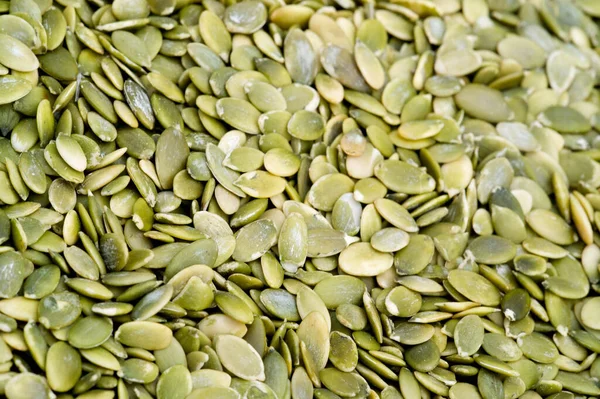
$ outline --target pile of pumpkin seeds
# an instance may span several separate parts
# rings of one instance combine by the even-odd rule
[[[424,399],[448,397],[454,399],[571,398],[600,397],[600,0],[300,0],[289,3],[273,0],[0,0],[0,394],[10,399],[78,398],[241,399]]]

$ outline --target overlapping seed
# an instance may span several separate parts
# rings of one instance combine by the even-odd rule
[[[600,139],[600,3],[593,0],[396,0],[392,2],[310,1],[299,2],[134,0],[86,1],[0,0],[0,395],[10,399],[75,398],[386,399],[432,397],[501,399],[546,397],[554,399],[600,396],[600,294]]]

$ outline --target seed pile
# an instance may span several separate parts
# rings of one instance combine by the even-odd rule
[[[600,2],[596,0],[371,0],[233,1],[201,0],[0,0],[0,393],[11,399],[77,398],[242,399],[420,399],[448,397],[454,399],[579,398],[600,396],[600,134]]]

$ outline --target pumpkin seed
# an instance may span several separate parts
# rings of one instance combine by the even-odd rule
[[[241,338],[231,335],[217,335],[215,342],[215,349],[219,357],[225,368],[238,377],[250,380],[256,380],[261,381],[265,379],[263,362],[258,353],[247,343]]]
[[[598,396],[597,332],[598,250],[595,237],[599,224],[597,133],[598,9],[592,0],[524,2],[513,0],[401,0],[363,4],[345,0],[326,5],[314,2],[275,5],[257,1],[181,3],[171,0],[92,2],[81,0],[14,0],[0,3],[0,292],[0,393],[10,398],[80,397],[237,398],[300,398],[537,397]]]

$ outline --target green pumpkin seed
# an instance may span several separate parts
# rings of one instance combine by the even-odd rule
[[[261,381],[265,379],[264,370],[264,366],[262,360],[256,351],[250,345],[240,338],[232,335],[219,335],[215,341],[215,349],[224,367],[236,376],[249,380],[256,380]]]
[[[433,178],[419,169],[407,163],[401,161],[387,160],[380,164],[375,169],[375,174],[388,189],[401,193],[412,194],[421,194],[434,190],[435,182]],[[401,179],[400,176],[407,176]]]
[[[514,258],[516,251],[516,247],[509,241],[501,237],[490,235],[492,236],[485,236],[479,237],[472,241],[466,249],[471,252],[476,261],[488,264],[497,264],[504,263]]]
[[[82,318],[75,322],[71,327],[69,331],[69,342],[73,347],[85,349],[97,347],[106,341],[112,333],[112,324],[110,319],[103,318],[95,316],[89,316],[91,317]]]
[[[171,299],[173,292],[173,285],[165,285],[156,289],[142,297],[133,309],[131,315],[133,320],[144,320],[159,312],[167,303]]]
[[[469,299],[487,306],[497,306],[500,302],[500,294],[496,287],[488,280],[486,278],[471,271],[463,270],[452,270],[448,276],[448,280],[456,290]]]
[[[314,363],[314,366],[318,371],[324,368],[327,362],[329,351],[329,339],[328,341],[329,329],[326,320],[319,312],[311,312],[308,316],[303,319],[297,331],[298,337],[306,346],[308,354]]]
[[[59,293],[53,293],[43,298],[40,302],[37,310],[39,313],[39,320],[42,325],[47,328],[59,329],[71,325],[80,315],[82,310],[79,297],[77,294],[69,292],[63,292]]]
[[[558,350],[552,341],[539,333],[534,333],[518,338],[518,343],[525,356],[540,363],[551,363],[557,359],[558,355]]]
[[[470,356],[477,352],[483,343],[484,337],[484,327],[479,316],[475,315],[468,315],[460,320],[456,326],[454,332],[454,341],[458,351],[458,355],[462,357]]]
[[[236,240],[236,248],[232,255],[235,260],[245,262],[257,259],[265,253],[275,244],[277,239],[275,226],[271,220],[263,219],[251,223],[241,229],[237,235]]]
[[[157,385],[157,397],[162,398],[182,398],[187,396],[193,390],[193,382],[191,374],[185,366],[181,365],[175,365],[164,372],[159,378]]]
[[[511,111],[500,92],[485,86],[478,84],[471,84],[464,87],[455,97],[455,101],[460,108],[464,109],[466,113],[475,118],[481,119],[488,122],[496,123],[509,120],[511,116]],[[485,107],[481,106],[480,98],[486,98],[488,102]]]
[[[59,341],[52,345],[48,350],[46,362],[47,363],[46,372],[48,384],[54,391],[61,392],[66,392],[73,388],[79,379],[82,372],[81,357],[77,351],[66,343]]]
[[[432,340],[428,340],[425,342],[410,348],[405,355],[405,359],[408,365],[417,370],[425,372],[433,370],[436,367],[440,357],[439,349]]]
[[[346,373],[333,368],[328,368],[321,371],[319,375],[323,385],[335,394],[345,397],[359,395],[365,390],[367,384],[365,380],[357,374],[351,373]]]
[[[115,338],[117,341],[129,346],[149,350],[158,350],[166,348],[170,343],[172,336],[171,330],[167,327],[156,323],[145,321],[133,321],[122,324],[115,333]]]
[[[391,255],[377,251],[368,243],[354,243],[340,253],[339,266],[345,273],[356,276],[372,276],[377,275],[385,271],[391,267],[393,263],[393,259]]]
[[[574,134],[583,133],[589,130],[590,125],[588,120],[576,110],[568,107],[554,106],[547,109],[538,116],[539,119],[542,124],[564,134]]]
[[[18,71],[25,72],[36,70],[40,64],[33,52],[23,43],[19,40],[2,32],[0,35],[0,45],[7,50],[0,58],[0,63],[8,68]]]
[[[24,97],[31,92],[33,88],[32,84],[28,81],[19,77],[11,75],[6,75],[4,76],[0,76],[0,88],[3,94],[0,98],[0,104],[8,104],[20,99]]]
[[[4,389],[7,397],[14,398],[31,398],[35,397],[46,398],[50,398],[52,393],[47,383],[46,379],[36,374],[26,372],[24,373],[20,373],[16,375],[7,382]]]
[[[598,249],[594,242],[600,203],[595,193],[600,183],[595,134],[598,36],[593,22],[600,14],[590,1],[520,4],[514,0],[416,1],[368,4],[339,0],[334,8],[308,3],[271,6],[254,0],[232,3],[179,4],[173,0],[118,0],[109,5],[70,0],[17,0],[0,3],[0,115],[0,233],[1,297],[0,392],[11,398],[66,396],[97,397],[154,397],[295,398],[468,396],[488,398],[597,396],[598,319],[595,315]]]
[[[482,347],[486,352],[502,361],[516,361],[522,356],[522,352],[516,342],[501,334],[495,333],[488,333],[484,335]]]
[[[526,218],[528,225],[542,237],[555,244],[562,245],[568,245],[574,241],[574,234],[571,228],[561,217],[554,213],[543,209],[535,209],[528,214]],[[543,218],[543,224],[541,223]]]

